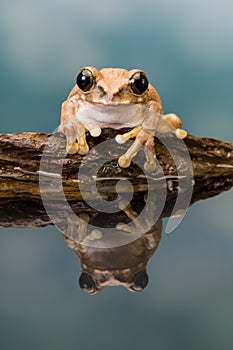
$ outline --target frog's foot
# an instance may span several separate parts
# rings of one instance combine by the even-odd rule
[[[131,233],[139,235],[140,234],[140,230],[138,229],[138,225],[136,225],[135,221],[137,218],[138,214],[132,209],[131,205],[126,202],[123,199],[119,204],[119,209],[123,211],[124,211],[128,218],[132,221],[130,224],[120,223],[117,224],[116,229],[121,230],[125,232]]]
[[[144,150],[146,158],[146,161],[144,165],[144,169],[149,172],[153,172],[155,170],[156,166],[156,157],[154,145],[154,135],[150,133],[149,132],[147,141],[146,141]]]
[[[127,232],[129,232],[140,235],[143,230],[144,226],[144,220],[141,220],[139,217],[138,213],[132,209],[131,205],[126,202],[128,201],[121,200],[119,204],[119,209],[123,211],[131,221],[131,223],[130,224],[126,224],[120,223],[117,225],[117,229],[121,229]]]
[[[131,138],[136,137],[135,141],[127,151],[127,152],[120,157],[118,161],[119,165],[123,168],[126,168],[130,166],[132,160],[143,146],[144,144],[144,148],[146,159],[146,163],[145,161],[144,167],[146,171],[153,171],[156,167],[156,157],[154,149],[154,136],[153,132],[149,131],[145,131],[141,126],[137,126],[129,132],[122,135],[117,135],[115,139],[120,144],[124,143]]]
[[[131,147],[127,150],[127,152],[120,157],[119,156],[118,163],[121,166],[119,167],[125,168],[129,167],[133,158],[135,157],[143,145],[139,142],[135,140]]]
[[[116,229],[135,234],[142,236],[150,231],[156,224],[158,220],[156,214],[156,195],[155,191],[150,190],[150,195],[144,198],[146,205],[143,211],[144,211],[143,215],[139,214],[139,215],[133,210],[131,206],[128,202],[124,200],[120,201],[119,205],[119,209],[123,211],[131,221],[129,224],[121,223],[117,224]]]
[[[169,122],[175,129],[175,134],[178,138],[183,139],[187,137],[187,133],[185,130],[181,129],[182,124],[181,120],[176,114],[170,113],[163,116],[163,119]],[[164,124],[162,128],[169,129],[169,124],[167,126],[165,125]],[[165,132],[171,130],[164,130]]]
[[[131,233],[141,236],[151,228],[150,222],[148,226],[148,220],[147,215],[143,215],[143,217],[140,217],[140,213],[139,215],[132,209],[131,205],[126,202],[127,201],[122,200],[121,202],[120,200],[119,206],[120,210],[124,211],[124,212],[131,221],[129,224],[122,223],[118,223],[116,227],[119,231],[120,230]]]
[[[75,215],[71,215],[67,217],[68,228],[64,233],[64,239],[70,248],[74,248],[76,243],[84,244],[88,244],[88,242],[101,239],[103,235],[101,231],[96,229],[92,230],[89,234],[88,231],[88,225],[90,218],[88,214],[86,213],[81,213],[81,214],[77,216]]]
[[[59,126],[58,131],[64,133],[66,136],[66,149],[67,153],[72,154],[77,153],[81,154],[85,154],[88,152],[89,148],[86,141],[86,131],[84,125],[75,116],[72,117],[66,120]]]
[[[84,128],[85,132],[77,136],[77,142],[74,143],[77,144],[78,150],[77,152],[81,155],[84,155],[88,153],[89,151],[89,147],[86,140],[86,129],[87,130],[90,132],[91,136],[96,137],[98,137],[101,133],[101,129],[100,127],[95,125],[91,125],[83,124],[85,129]]]
[[[121,134],[116,135],[115,139],[119,144],[123,144],[130,139],[136,137],[142,128],[143,127],[139,126],[134,128],[128,132],[121,135]]]
[[[138,215],[136,211],[133,210],[131,206],[128,202],[129,201],[123,200],[121,200],[118,205],[120,210],[124,212],[131,221],[135,220],[136,219]]]
[[[80,155],[84,155],[88,153],[89,151],[89,147],[86,140],[86,133],[83,134],[79,136],[77,136],[77,142],[75,142],[75,146],[76,144],[78,149],[77,151]]]
[[[122,222],[120,222],[116,225],[116,229],[119,230],[129,233],[139,235],[139,233],[137,227],[134,225],[126,224]]]
[[[91,241],[98,240],[102,239],[103,235],[103,234],[100,230],[96,229],[93,230],[89,233],[91,234],[88,234],[82,242],[82,244],[87,244]]]
[[[61,124],[60,125],[58,129],[59,132],[63,132],[66,136],[67,143],[66,146],[67,153],[72,154],[79,153],[80,155],[84,155],[88,153],[89,149],[89,147],[86,140],[86,133],[87,129],[90,132],[91,136],[96,137],[100,135],[101,134],[101,130],[98,126],[94,125],[88,125],[84,124],[78,120],[76,116],[74,116],[66,120]]]
[[[73,215],[71,215],[67,217],[67,221],[68,227],[65,233],[65,235],[73,244],[77,243],[81,243],[86,238],[87,234],[87,228],[89,220],[89,215],[85,213],[81,213],[79,216]]]

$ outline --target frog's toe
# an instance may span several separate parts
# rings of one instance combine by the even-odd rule
[[[118,163],[120,166],[120,167],[125,168],[129,167],[131,163],[131,159],[130,159],[124,155],[123,154],[120,158],[119,156]]]
[[[77,141],[79,146],[78,152],[80,155],[84,155],[88,153],[89,151],[89,147],[86,140],[86,135],[84,132],[83,134],[77,137]]]
[[[136,225],[131,225],[123,223],[119,223],[116,225],[116,229],[122,231],[133,234],[135,234],[139,235],[138,229],[134,226]]]
[[[97,229],[93,229],[95,230],[92,230],[90,234],[89,234],[87,238],[89,238],[91,240],[97,240],[102,238],[103,237],[103,233],[99,230]]]
[[[74,143],[70,145],[71,144],[67,144],[66,149],[67,153],[70,154],[74,154],[79,152],[79,146],[77,142],[74,142]]]
[[[124,135],[119,134],[117,135],[116,135],[115,139],[117,143],[122,144],[124,144],[127,140],[122,136]]]
[[[77,152],[81,155],[85,155],[89,152],[89,148],[88,144],[84,144],[86,145],[79,145],[78,150]]]
[[[141,126],[138,126],[134,128],[128,132],[123,134],[120,134],[116,135],[115,139],[117,143],[122,144],[129,140],[130,139],[136,137],[139,133],[141,129]]]
[[[179,129],[176,129],[175,134],[178,138],[183,139],[187,137],[187,132],[185,130],[181,129],[177,128]]]
[[[156,161],[149,162],[151,161],[147,161],[144,163],[144,167],[145,171],[150,172],[151,172],[155,171],[156,167]]]
[[[122,168],[126,168],[130,166],[132,160],[138,153],[142,146],[142,144],[136,140],[135,140],[131,146],[130,147],[125,154],[124,154],[119,158],[118,163]]]
[[[96,126],[96,127],[91,128],[89,131],[91,135],[91,136],[96,137],[100,136],[101,132],[101,128]]]

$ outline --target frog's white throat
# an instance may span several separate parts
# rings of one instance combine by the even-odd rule
[[[122,104],[114,105],[94,104],[96,105],[91,104],[86,104],[84,108],[79,111],[76,116],[84,125],[95,125],[101,128],[110,128],[119,129],[125,127],[133,127],[137,126],[141,124],[145,118],[147,108],[144,107],[138,104]]]

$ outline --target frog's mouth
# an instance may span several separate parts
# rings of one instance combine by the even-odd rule
[[[90,104],[77,113],[77,118],[85,124],[93,125],[97,125],[101,128],[108,127],[119,129],[125,127],[133,127],[141,124],[146,116],[146,111],[148,109],[139,104],[125,104],[110,104],[106,105],[100,104]]]

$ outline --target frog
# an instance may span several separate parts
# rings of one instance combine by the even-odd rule
[[[134,139],[127,151],[118,158],[118,163],[120,167],[125,168],[129,167],[133,159],[142,147],[145,153],[146,161],[143,167],[149,171],[153,171],[156,167],[156,156],[154,144],[154,138],[157,131],[162,132],[174,132],[178,138],[183,139],[187,136],[187,132],[181,128],[182,122],[179,116],[174,113],[163,114],[163,109],[160,97],[156,89],[149,83],[149,79],[144,71],[139,69],[107,68],[98,69],[92,66],[86,66],[80,70],[76,79],[76,83],[70,92],[67,99],[62,103],[61,110],[60,124],[58,130],[66,135],[66,150],[68,154],[75,154],[86,155],[89,151],[89,146],[85,135],[89,132],[92,137],[99,137],[103,128],[112,128],[118,130],[125,128],[129,128],[129,131],[116,135],[115,139],[118,144],[122,144],[131,139]]]
[[[109,214],[96,211],[92,218],[86,211],[82,212],[77,215],[69,215],[65,218],[63,234],[63,238],[68,247],[73,250],[80,261],[82,270],[78,282],[81,289],[91,295],[97,294],[104,288],[108,286],[122,286],[131,292],[140,292],[145,289],[149,281],[149,277],[147,273],[147,264],[159,246],[162,234],[162,219],[155,220],[156,202],[156,194],[155,190],[150,198],[146,195],[137,199],[134,203],[135,208],[124,199],[119,201],[118,206],[120,211],[112,215],[110,221],[115,222],[115,231],[113,236],[108,230],[101,229],[103,222],[109,223]],[[141,213],[139,208],[143,200],[146,204],[144,215],[138,215]]]
[[[104,288],[108,286],[112,287],[121,286],[125,288],[130,292],[140,292],[144,290],[148,284],[149,278],[147,271],[147,264],[157,249],[161,240],[162,230],[162,220],[161,218],[155,223],[143,234],[140,233],[139,225],[131,226],[125,223],[119,223],[116,230],[123,230],[118,232],[119,235],[124,231],[130,234],[136,234],[137,238],[128,243],[117,246],[109,246],[109,235],[103,234],[99,229],[95,229],[89,232],[87,226],[90,219],[88,214],[84,212],[77,216],[67,217],[67,228],[63,233],[63,238],[68,247],[73,250],[80,261],[82,270],[78,282],[80,288],[85,292],[91,295],[97,294]],[[125,211],[127,217],[137,217],[136,213],[129,204]],[[101,221],[97,214],[95,222]],[[108,220],[108,214],[104,214],[105,220]],[[148,223],[144,222],[145,226]]]

